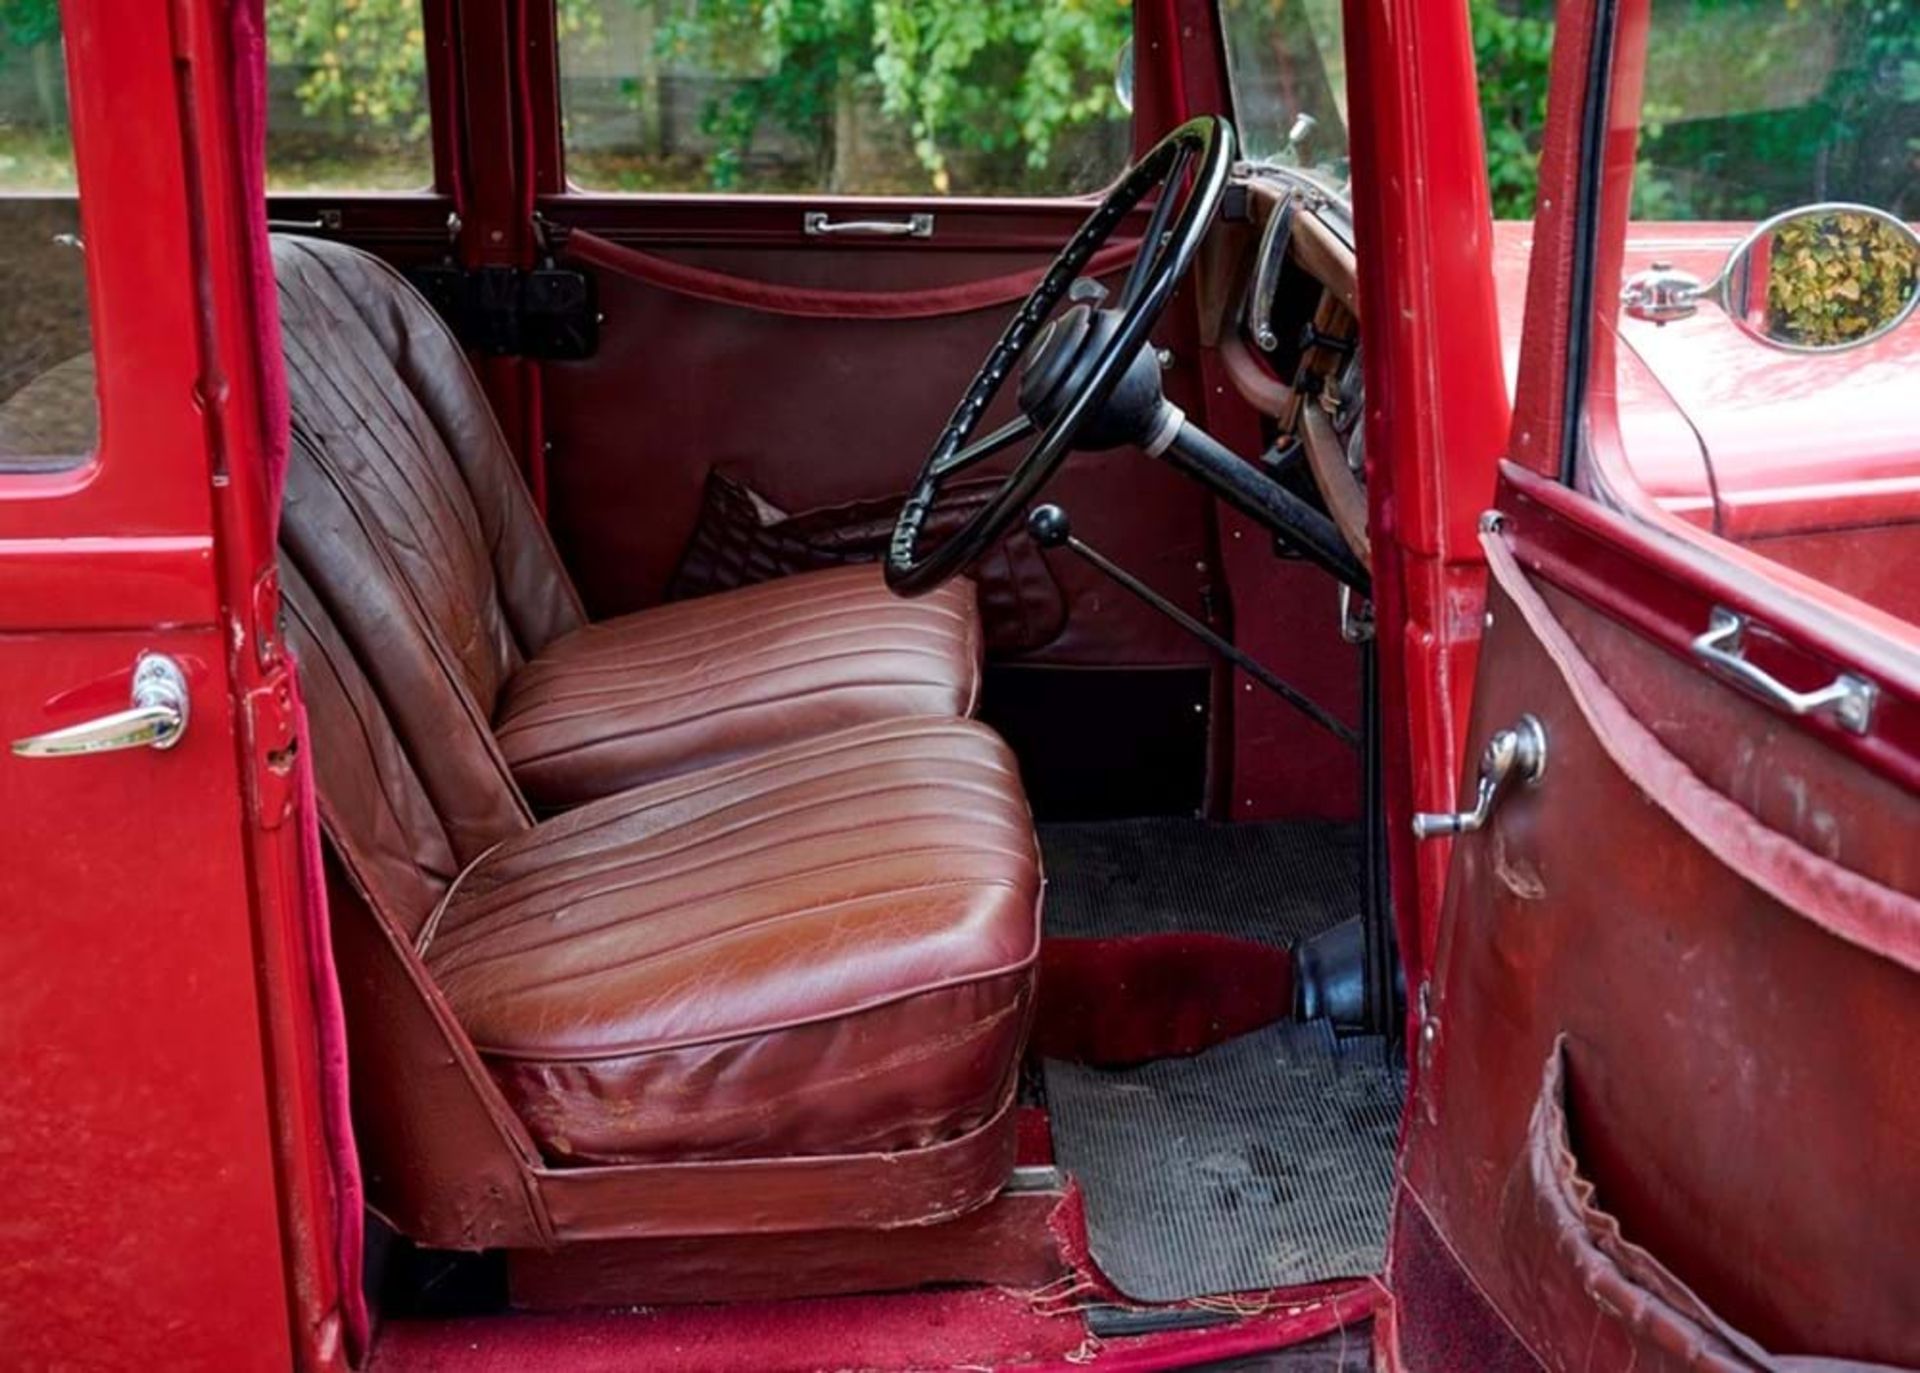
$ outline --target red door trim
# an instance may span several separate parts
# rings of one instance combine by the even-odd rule
[[[1516,557],[1526,569],[1629,625],[1676,656],[1698,667],[1691,645],[1717,605],[1749,616],[1766,629],[1749,649],[1773,675],[1802,688],[1820,685],[1844,670],[1867,676],[1879,688],[1868,733],[1851,734],[1824,714],[1781,718],[1903,786],[1920,789],[1920,663],[1837,614],[1784,593],[1759,573],[1748,571],[1685,539],[1644,526],[1550,479],[1505,463],[1500,508],[1509,521]]]

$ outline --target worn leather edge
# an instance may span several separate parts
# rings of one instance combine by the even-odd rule
[[[982,1206],[1000,1191],[1015,1162],[1016,1094],[1012,1083],[994,1116],[967,1134],[919,1150],[863,1154],[594,1166],[576,1169],[535,1166],[530,1174],[559,1240],[568,1240],[787,1232],[827,1229],[889,1229],[947,1221]]]

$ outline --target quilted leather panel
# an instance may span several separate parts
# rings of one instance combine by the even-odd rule
[[[298,669],[314,752],[316,794],[326,827],[353,879],[408,936],[415,935],[451,887],[460,867],[454,841],[434,809],[428,793],[353,654],[294,563],[282,563],[283,617],[287,641]]]
[[[989,730],[951,718],[878,723],[659,784],[573,811],[503,843],[462,877],[422,938],[426,965],[507,1095],[551,1158],[576,1161],[647,1161],[854,1153],[925,1147],[983,1124],[1008,1098],[1031,1007],[1040,879],[1035,836],[1010,753]]]
[[[457,342],[427,304],[383,262],[344,245],[277,235],[273,245],[292,420],[292,461],[320,466],[345,494],[448,649],[471,696],[489,712],[510,672],[556,635],[578,627],[585,617],[527,494],[484,394]]]
[[[887,591],[876,567],[858,566],[798,575],[592,625],[557,641],[509,680],[495,723],[499,744],[526,796],[541,810],[560,809],[668,776],[876,720],[970,714],[978,696],[981,644],[970,584],[961,579],[924,598],[903,601]]]
[[[668,600],[688,599],[823,568],[880,561],[905,494],[792,513],[783,512],[734,474],[717,470],[709,474],[702,514],[666,592]],[[1020,524],[971,568],[988,653],[1015,654],[1042,648],[1058,636],[1067,623],[1067,602],[1040,549]],[[953,482],[929,517],[924,537],[931,547],[956,533],[999,490],[1000,477]]]

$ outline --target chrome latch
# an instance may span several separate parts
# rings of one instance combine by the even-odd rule
[[[131,682],[131,708],[77,724],[12,741],[12,753],[24,757],[62,757],[135,748],[169,749],[179,743],[189,719],[189,695],[184,675],[173,658],[148,652],[137,659]]]
[[[1516,783],[1536,784],[1544,774],[1547,758],[1547,736],[1539,719],[1530,713],[1522,715],[1514,725],[1497,731],[1488,741],[1480,760],[1474,808],[1466,811],[1415,814],[1412,827],[1416,838],[1422,839],[1476,832],[1485,826],[1502,800]]]

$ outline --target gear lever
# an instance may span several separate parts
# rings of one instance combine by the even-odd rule
[[[1164,615],[1350,747],[1359,747],[1359,737],[1349,726],[1210,628],[1073,534],[1069,515],[1059,505],[1047,504],[1032,509],[1026,521],[1029,534],[1041,548],[1064,548],[1074,553],[1131,594]]]

